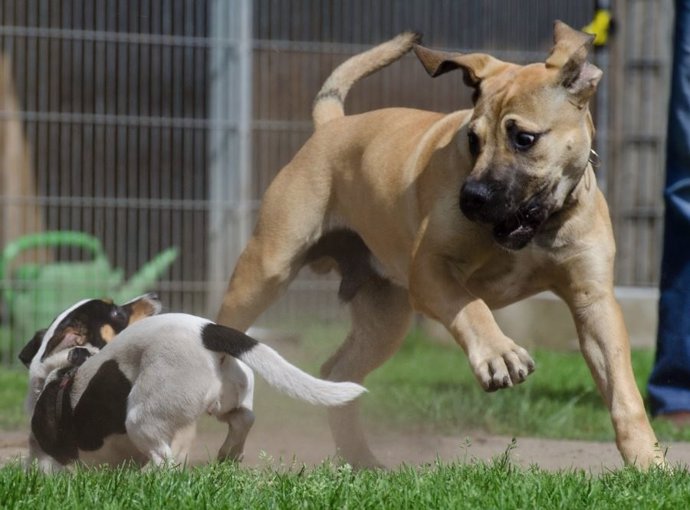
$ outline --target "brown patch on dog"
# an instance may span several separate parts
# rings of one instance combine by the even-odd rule
[[[107,325],[102,326],[100,330],[100,334],[102,339],[107,343],[108,343],[113,340],[117,333],[115,331],[109,324],[105,324]]]
[[[156,314],[156,309],[154,305],[147,300],[143,299],[131,304],[131,312],[128,324],[130,325],[140,320],[145,318]]]

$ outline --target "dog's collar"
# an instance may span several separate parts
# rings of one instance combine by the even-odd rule
[[[582,171],[580,176],[577,180],[572,186],[570,190],[567,194],[562,208],[561,209],[562,211],[566,207],[568,203],[572,203],[573,195],[575,191],[584,178],[587,171],[587,166],[591,166],[594,172],[601,166],[601,159],[597,152],[594,149],[590,148],[589,155],[586,165]]]
[[[593,149],[590,149],[590,155],[589,153],[588,163],[592,165],[593,169],[595,170],[601,166],[601,161],[600,157],[597,152]]]

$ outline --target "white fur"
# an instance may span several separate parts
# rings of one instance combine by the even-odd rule
[[[260,344],[238,358],[258,372],[270,385],[292,397],[303,400],[315,405],[336,406],[342,405],[356,398],[365,391],[363,387],[355,383],[346,382],[336,383],[311,376],[288,362],[273,349],[263,344]]]

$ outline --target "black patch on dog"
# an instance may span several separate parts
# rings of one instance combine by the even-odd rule
[[[35,333],[31,340],[25,345],[18,355],[18,359],[28,368],[31,362],[36,354],[40,348],[42,341],[43,337],[48,329],[41,329]]]
[[[237,358],[254,348],[259,342],[245,334],[237,330],[212,323],[210,323],[203,327],[201,335],[203,345],[209,350],[215,352],[223,352]]]
[[[47,344],[42,360],[51,354],[64,338],[66,330],[71,329],[84,339],[83,344],[88,343],[99,349],[107,344],[101,336],[101,328],[106,325],[110,325],[116,333],[120,332],[128,325],[129,313],[124,309],[112,303],[97,298],[86,302],[68,314],[57,327],[54,334]]]
[[[71,349],[68,354],[67,361],[74,367],[78,367],[82,365],[92,354],[89,350],[83,347],[77,347]]]
[[[341,278],[338,294],[339,298],[345,302],[351,301],[364,284],[372,280],[383,282],[388,281],[376,272],[371,263],[371,252],[362,239],[356,232],[348,229],[336,229],[326,233],[313,245],[309,249],[306,254],[305,263],[308,264],[321,258],[328,257],[336,261]]]
[[[114,360],[109,360],[103,363],[90,381],[73,412],[74,418],[74,432],[79,449],[90,451],[97,450],[102,447],[106,437],[113,434],[126,434],[125,426],[127,407],[127,400],[132,387],[131,383],[119,368],[118,363]]]
[[[43,451],[63,465],[70,463],[78,458],[78,447],[74,432],[74,423],[71,405],[70,392],[73,382],[74,369],[70,367],[59,369],[57,378],[46,385],[41,393],[34,409],[31,421],[31,429],[34,437]]]
[[[337,88],[332,88],[318,94],[314,101],[315,104],[324,99],[329,98],[334,99],[341,103],[344,102],[340,92]]]

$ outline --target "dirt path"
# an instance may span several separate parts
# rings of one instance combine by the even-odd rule
[[[511,437],[486,435],[481,433],[453,436],[430,433],[415,433],[399,431],[379,432],[370,435],[375,452],[386,466],[393,467],[403,464],[419,465],[432,462],[437,458],[447,461],[489,460],[505,452],[511,441]],[[333,454],[333,445],[325,423],[310,422],[298,428],[294,424],[264,423],[258,421],[246,445],[244,465],[256,466],[298,463],[317,464]],[[597,473],[605,470],[618,468],[623,465],[614,444],[586,441],[555,440],[535,438],[517,438],[517,447],[511,451],[511,458],[518,464],[524,467],[535,464],[546,470],[581,468]],[[204,420],[201,425],[191,460],[194,464],[204,463],[213,457],[224,438],[224,431],[219,425]],[[0,432],[0,465],[18,457],[26,455],[26,434],[19,432]],[[668,446],[668,457],[672,464],[680,463],[690,465],[690,443],[675,443]]]
[[[277,394],[261,381],[257,381],[255,400],[256,423],[246,444],[244,464],[250,466],[276,465],[282,462],[289,465],[293,461],[310,465],[318,464],[332,455],[335,450],[328,429],[325,411]],[[417,465],[433,462],[437,458],[447,461],[489,460],[504,453],[512,441],[509,436],[495,436],[475,431],[459,431],[457,435],[448,435],[432,432],[413,432],[408,430],[385,428],[381,425],[367,424],[367,429],[374,452],[387,467],[396,467],[403,463]],[[546,470],[580,468],[597,472],[622,467],[622,461],[613,443],[517,437],[517,447],[511,451],[511,458],[518,464],[525,467],[535,464]],[[196,442],[190,460],[197,465],[214,457],[226,434],[220,423],[205,417],[200,424]],[[0,432],[0,465],[20,456],[26,456],[27,432]],[[675,443],[668,445],[668,459],[673,464],[690,465],[690,443]],[[281,345],[283,351],[289,350],[289,346]]]

